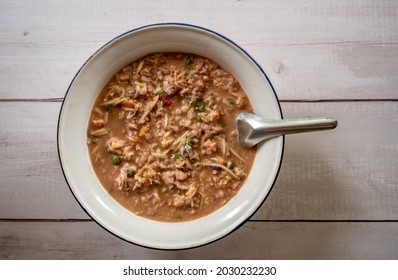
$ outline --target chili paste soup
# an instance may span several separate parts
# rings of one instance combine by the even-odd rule
[[[235,78],[214,62],[206,58],[191,54],[177,53],[155,53],[144,57],[126,66],[116,73],[103,89],[96,101],[90,116],[87,142],[92,165],[102,185],[117,202],[137,215],[160,221],[175,222],[192,220],[209,214],[226,204],[239,191],[250,171],[255,155],[255,148],[245,149],[239,146],[236,138],[235,117],[243,111],[253,113],[252,107],[246,95]]]

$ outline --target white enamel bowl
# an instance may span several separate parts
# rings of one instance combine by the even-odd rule
[[[262,69],[242,48],[220,34],[201,27],[175,23],[167,23],[147,26],[132,30],[121,35],[110,41],[96,52],[85,62],[72,81],[68,89],[60,112],[58,126],[58,152],[64,175],[73,194],[82,207],[99,225],[115,235],[127,241],[146,247],[162,249],[179,249],[195,247],[209,243],[225,236],[247,221],[261,205],[269,193],[276,179],[282,159],[284,143],[284,137],[276,138],[262,144],[258,148],[253,167],[244,185],[235,197],[223,207],[209,215],[193,221],[177,223],[166,223],[149,220],[135,215],[121,206],[104,190],[96,176],[91,165],[86,144],[86,134],[90,112],[97,96],[108,80],[120,69],[127,64],[150,53],[157,52],[177,52],[194,53],[212,59],[225,69],[233,74],[247,93],[257,115],[273,119],[282,119],[282,114],[276,94]]]

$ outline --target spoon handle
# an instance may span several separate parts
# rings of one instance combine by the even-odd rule
[[[337,120],[333,118],[298,118],[296,119],[270,120],[264,120],[262,124],[259,128],[258,134],[264,132],[268,139],[269,138],[286,134],[290,134],[308,132],[323,130],[334,129],[337,125]]]
[[[282,135],[289,134],[307,132],[322,130],[333,129],[337,126],[337,120],[333,118],[306,118],[292,119],[272,120],[253,115],[245,112],[239,115],[236,119],[236,124],[238,135],[238,143],[245,148],[249,148],[262,141]]]

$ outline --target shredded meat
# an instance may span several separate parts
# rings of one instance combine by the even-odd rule
[[[92,110],[88,132],[88,141],[90,156],[96,173],[104,186],[118,202],[138,215],[162,221],[171,221],[190,220],[211,213],[232,198],[243,184],[250,170],[255,154],[255,149],[245,150],[238,145],[234,133],[235,127],[234,123],[236,115],[243,111],[253,112],[245,93],[233,76],[211,60],[196,55],[179,53],[155,53],[144,57],[127,65],[117,72],[104,88],[98,98]]]

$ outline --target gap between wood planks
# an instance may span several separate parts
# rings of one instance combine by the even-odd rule
[[[306,219],[288,220],[284,219],[280,220],[271,220],[258,219],[254,220],[248,220],[248,222],[255,223],[262,223],[260,222],[269,223],[275,222],[278,223],[346,223],[350,222],[359,223],[392,223],[398,222],[398,220],[391,219],[383,220],[349,220],[345,219],[339,220],[314,220]],[[394,98],[392,99],[330,99],[312,100],[298,99],[284,100],[280,100],[281,103],[325,103],[329,102],[333,103],[344,102],[397,102],[398,100]],[[54,222],[95,222],[91,219],[26,219],[4,218],[0,218],[0,223],[11,222]],[[63,101],[63,98],[45,98],[43,99],[0,99],[0,102],[14,102],[18,103],[31,102],[43,103],[50,102],[59,103]]]
[[[388,98],[386,99],[312,99],[314,100],[308,99],[290,99],[286,100],[282,99],[278,100],[282,103],[312,103],[335,102],[333,103],[342,102],[398,102],[398,97],[397,99],[393,98]],[[27,102],[62,102],[64,98],[45,98],[41,99],[0,99],[0,102],[22,102],[20,103]]]

